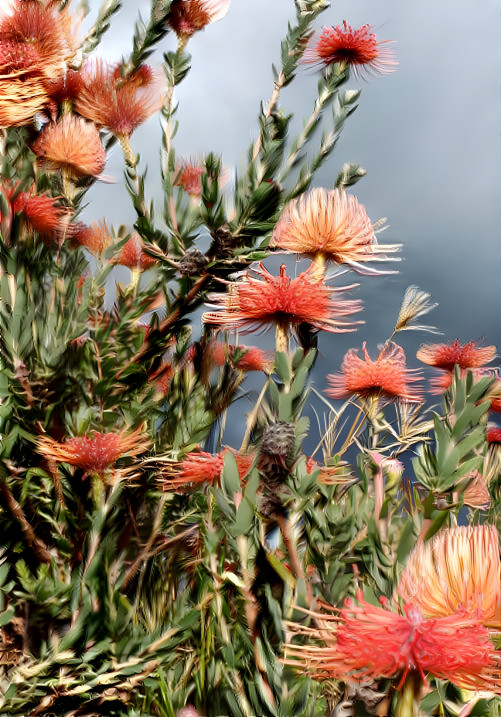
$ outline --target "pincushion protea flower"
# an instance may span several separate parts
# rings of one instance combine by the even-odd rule
[[[219,453],[214,455],[203,451],[193,451],[186,454],[182,461],[178,462],[167,461],[164,473],[165,477],[160,478],[164,490],[174,490],[206,482],[211,483],[220,479],[224,466],[224,459],[227,453],[231,452],[235,458],[240,478],[243,479],[249,471],[254,459],[254,455],[241,455],[226,447]]]
[[[478,368],[493,360],[496,354],[496,346],[479,347],[477,342],[471,341],[463,345],[457,340],[450,344],[429,344],[421,346],[416,355],[419,360],[431,366],[441,369],[452,371],[456,364],[462,369]]]
[[[106,161],[106,153],[101,143],[98,131],[93,124],[71,114],[66,114],[56,123],[50,122],[42,131],[31,147],[41,162],[49,164],[53,168],[60,168],[77,178],[83,176],[97,176],[102,172]]]
[[[185,42],[194,34],[199,31],[204,29],[207,25],[215,22],[223,18],[229,10],[230,0],[173,0],[168,20],[169,24],[181,41]]]
[[[412,390],[409,384],[420,380],[420,376],[414,376],[415,371],[406,368],[404,349],[398,345],[390,342],[381,349],[375,361],[370,358],[364,341],[362,348],[364,358],[359,358],[357,349],[350,349],[344,357],[341,368],[341,373],[327,375],[327,380],[331,387],[325,390],[326,395],[334,399],[347,398],[354,394],[362,398],[375,397],[382,397],[413,402],[423,401],[421,392],[417,390]]]
[[[384,252],[393,252],[399,250],[399,245],[378,246],[373,226],[363,205],[359,203],[356,197],[338,189],[330,191],[321,188],[317,188],[290,201],[285,207],[275,227],[270,243],[270,247],[276,247],[311,257],[348,265],[360,273],[385,273],[364,267],[363,262],[384,261],[388,259]]]
[[[150,440],[142,431],[142,426],[130,433],[126,431],[102,433],[97,431],[92,431],[92,435],[87,435],[69,438],[61,443],[47,436],[43,436],[38,439],[37,451],[46,458],[55,462],[66,463],[81,468],[87,473],[102,475],[122,456],[135,456],[145,451],[150,445]]]
[[[425,617],[436,618],[455,614],[461,608],[478,617],[479,621],[488,626],[500,625],[501,611],[501,568],[498,533],[493,525],[475,526],[459,526],[442,530],[429,541],[418,543],[411,553],[398,584],[397,592],[405,602],[412,602]]]
[[[334,678],[349,681],[368,682],[385,678],[398,680],[397,689],[402,687],[408,675],[415,674],[425,683],[427,674],[449,681],[461,687],[475,689],[499,689],[500,671],[496,664],[494,647],[489,638],[489,632],[476,618],[463,612],[437,619],[425,619],[417,607],[409,603],[404,605],[403,615],[366,603],[360,591],[357,595],[357,604],[348,598],[343,608],[338,609],[323,605],[325,612],[304,611],[314,618],[316,627],[309,628],[289,623],[287,627],[298,633],[323,642],[324,646],[286,644],[284,663],[302,668],[318,679]],[[381,602],[387,606],[387,599]]]
[[[145,64],[132,73],[125,74],[122,64],[110,65],[102,60],[86,61],[81,74],[82,86],[75,100],[75,111],[93,122],[96,126],[108,129],[118,137],[129,137],[133,131],[161,108],[165,100],[166,82],[160,71],[154,70]]]
[[[392,50],[385,46],[389,41],[378,41],[370,25],[365,25],[358,29],[354,29],[344,21],[342,26],[323,26],[320,36],[316,36],[306,49],[303,56],[303,62],[307,63],[328,65],[339,62],[343,69],[348,67],[353,69],[356,75],[366,78],[372,74],[386,74],[394,71],[398,64]]]
[[[285,264],[281,266],[280,276],[272,276],[261,263],[258,269],[253,271],[261,280],[247,273],[241,282],[228,283],[228,291],[224,294],[213,294],[210,298],[216,311],[205,313],[202,318],[204,322],[227,328],[238,328],[249,330],[266,328],[272,323],[285,329],[303,323],[331,332],[343,332],[356,330],[356,322],[348,322],[343,319],[362,309],[359,300],[338,300],[333,298],[333,294],[356,287],[356,285],[333,288],[328,287],[322,280],[315,278],[309,269],[293,279],[287,276]]]

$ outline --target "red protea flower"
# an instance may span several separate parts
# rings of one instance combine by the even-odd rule
[[[203,451],[194,451],[187,453],[182,461],[168,464],[166,471],[167,478],[162,478],[162,483],[164,490],[184,488],[190,485],[208,482],[212,483],[220,480],[224,464],[224,456],[231,451],[235,458],[240,478],[243,479],[249,471],[254,459],[254,455],[241,455],[226,447],[219,453],[214,455]]]
[[[463,345],[457,340],[450,344],[430,344],[421,346],[416,355],[418,359],[422,362],[440,369],[452,371],[457,364],[461,369],[468,369],[482,367],[483,365],[492,361],[496,354],[496,346],[479,347],[475,341],[471,341]]]
[[[121,457],[125,455],[134,456],[145,451],[150,446],[150,440],[142,431],[142,426],[131,433],[124,431],[118,432],[102,433],[92,430],[92,436],[88,435],[70,438],[61,443],[47,436],[39,437],[37,449],[45,458],[58,462],[66,463],[81,468],[87,473],[103,474]]]
[[[264,351],[256,347],[250,347],[242,345],[234,346],[215,341],[210,346],[210,350],[212,358],[217,365],[222,366],[228,361],[241,371],[270,371],[273,364],[274,354],[270,351]]]
[[[358,202],[357,198],[339,189],[328,191],[321,188],[317,188],[290,201],[285,207],[275,227],[270,243],[270,247],[277,247],[314,258],[318,257],[340,264],[346,263],[360,273],[383,273],[363,266],[365,262],[383,261],[388,259],[384,253],[398,251],[399,245],[378,246],[373,227],[363,205]]]
[[[96,126],[106,128],[119,137],[129,137],[134,130],[162,107],[165,98],[166,82],[160,71],[156,71],[145,64],[132,73],[125,74],[122,64],[111,65],[101,60],[87,61],[81,73],[81,77],[83,85],[75,101],[75,110],[84,117],[93,121]]]
[[[60,241],[72,234],[72,228],[69,223],[73,213],[71,209],[57,204],[57,199],[44,194],[33,194],[21,192],[12,203],[12,207],[15,212],[22,212],[24,216],[35,231],[39,233],[43,241],[52,240]]]
[[[458,526],[442,530],[430,540],[418,543],[410,554],[398,584],[397,592],[402,599],[415,605],[425,617],[438,618],[455,614],[461,608],[474,615],[486,626],[498,624],[501,612],[501,568],[498,531],[491,525],[472,526]]]
[[[133,233],[128,241],[125,243],[117,260],[116,259],[117,264],[125,266],[131,269],[137,269],[142,272],[150,268],[157,263],[158,260],[146,253],[143,249],[144,243],[140,236],[136,233]]]
[[[53,168],[63,168],[75,177],[100,175],[105,165],[106,154],[100,140],[99,133],[93,124],[71,114],[65,114],[58,123],[50,122],[42,131],[34,143],[32,148],[42,162],[48,164]]]
[[[403,615],[365,602],[360,591],[357,595],[358,605],[348,598],[341,610],[325,606],[326,613],[307,612],[315,618],[316,627],[309,628],[288,624],[290,628],[311,638],[321,640],[325,646],[285,644],[285,663],[302,667],[314,677],[368,682],[385,678],[398,680],[398,690],[402,687],[409,673],[416,673],[426,683],[426,674],[449,681],[463,688],[480,689],[494,689],[499,678],[499,669],[495,664],[495,649],[489,638],[489,632],[476,617],[462,612],[438,619],[425,619],[417,607],[409,603],[404,605]],[[387,606],[386,598],[382,603]]]
[[[359,358],[357,349],[350,349],[344,357],[341,368],[341,373],[331,374],[326,377],[331,386],[325,392],[330,398],[347,398],[354,393],[362,398],[379,397],[416,402],[423,401],[422,392],[410,388],[409,384],[420,380],[420,376],[411,375],[416,372],[405,367],[405,354],[403,348],[396,344],[391,342],[385,345],[380,351],[376,360],[372,361],[368,353],[364,342],[362,348],[364,358]]]
[[[307,63],[328,65],[338,63],[345,67],[352,68],[357,75],[365,77],[374,74],[386,74],[395,70],[397,63],[393,51],[385,46],[389,41],[378,41],[370,25],[365,25],[358,29],[354,29],[344,21],[342,26],[327,26],[323,27],[321,34],[313,39],[303,56],[303,62]]]
[[[212,304],[217,310],[203,315],[203,322],[222,326],[226,328],[263,329],[274,323],[284,329],[303,323],[331,332],[343,332],[355,330],[356,322],[348,322],[343,319],[362,309],[358,300],[338,300],[333,298],[334,294],[357,286],[329,288],[321,279],[315,278],[311,270],[301,273],[295,280],[287,276],[285,264],[281,266],[279,277],[271,275],[260,263],[259,269],[253,271],[261,280],[247,273],[241,282],[228,283],[228,291],[224,294],[213,294],[210,298],[216,303]]]
[[[486,439],[489,444],[501,444],[501,427],[490,427],[486,433]]]
[[[198,31],[203,30],[207,25],[222,19],[229,10],[230,0],[173,0],[168,20],[169,24],[176,34],[181,40],[185,41]]]

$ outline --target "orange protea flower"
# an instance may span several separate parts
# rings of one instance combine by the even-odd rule
[[[129,137],[134,130],[162,107],[165,98],[166,82],[160,71],[156,71],[145,64],[132,73],[124,74],[122,64],[111,65],[101,60],[87,61],[81,73],[81,77],[83,85],[75,101],[75,110],[84,117],[94,122],[97,126],[106,128],[119,137]]]
[[[374,229],[363,205],[358,202],[357,198],[339,189],[327,191],[321,187],[290,201],[285,207],[275,227],[270,243],[270,247],[277,247],[293,252],[332,261],[338,264],[346,263],[360,273],[383,273],[363,266],[364,262],[384,261],[388,259],[384,253],[398,250],[399,245],[378,246]]]
[[[73,231],[73,238],[76,242],[90,251],[100,256],[103,251],[114,243],[114,239],[104,219],[98,222],[94,222],[88,226],[82,223],[75,224]]]
[[[418,359],[422,362],[440,369],[452,371],[457,364],[461,369],[477,368],[493,360],[496,354],[496,346],[479,347],[474,340],[462,345],[457,340],[450,344],[430,344],[421,346],[416,355]]]
[[[226,447],[219,453],[214,455],[203,451],[194,451],[187,453],[182,461],[168,465],[166,471],[167,478],[162,478],[162,483],[164,490],[169,490],[183,488],[189,485],[204,483],[213,483],[220,480],[224,464],[224,457],[229,452],[233,453],[236,461],[240,479],[245,478],[254,460],[254,455],[241,455]]]
[[[86,435],[67,439],[62,444],[47,436],[38,439],[37,450],[46,458],[53,461],[65,463],[81,468],[87,473],[104,474],[108,468],[112,467],[117,460],[123,456],[135,456],[145,451],[150,446],[150,440],[142,431],[142,426],[131,433],[124,431],[113,433],[102,433],[92,430],[92,436]]]
[[[274,360],[274,353],[270,351],[264,351],[256,347],[250,347],[242,345],[234,346],[215,341],[210,344],[210,350],[212,358],[218,366],[222,366],[229,361],[235,367],[242,371],[270,371]]]
[[[404,604],[403,615],[365,602],[360,591],[357,595],[358,605],[348,598],[341,610],[324,605],[325,613],[305,611],[314,617],[317,627],[309,628],[288,623],[288,627],[311,638],[321,640],[324,646],[286,644],[284,663],[302,667],[314,677],[368,682],[385,678],[399,680],[398,689],[402,687],[409,673],[417,674],[425,683],[427,674],[449,681],[461,687],[475,689],[494,689],[500,672],[495,666],[494,647],[489,638],[489,632],[477,619],[462,612],[436,619],[425,619],[417,607],[410,603]],[[386,607],[388,602],[385,598],[382,602]]]
[[[413,603],[425,617],[434,618],[452,615],[462,608],[472,614],[477,614],[480,621],[486,625],[499,624],[501,615],[501,565],[499,551],[499,540],[496,528],[490,525],[456,527],[442,530],[429,541],[418,543],[411,553],[399,581],[397,592],[404,601]]]
[[[262,280],[247,273],[241,282],[229,283],[227,294],[213,294],[210,298],[215,302],[212,306],[218,310],[202,315],[203,322],[217,324],[226,328],[263,329],[273,323],[286,329],[290,326],[306,323],[316,328],[332,332],[354,331],[357,322],[348,322],[343,318],[361,310],[361,303],[356,300],[338,300],[333,298],[333,294],[352,288],[357,285],[333,288],[328,287],[321,279],[315,278],[310,270],[302,273],[294,280],[287,276],[285,264],[281,266],[279,277],[271,275],[261,263],[255,272]]]
[[[133,233],[130,238],[123,247],[116,263],[130,268],[131,269],[137,269],[140,271],[144,271],[150,268],[157,263],[158,260],[146,253],[143,249],[144,243],[140,236],[136,233]]]
[[[330,398],[347,398],[354,393],[362,398],[377,397],[383,396],[387,398],[416,402],[423,401],[421,392],[410,388],[409,384],[420,380],[420,376],[413,376],[414,371],[405,367],[405,354],[403,348],[396,344],[391,342],[385,345],[380,351],[376,360],[372,361],[368,354],[365,341],[362,347],[364,358],[359,358],[357,349],[350,349],[344,357],[341,368],[341,373],[331,374],[326,377],[331,386],[325,392]]]
[[[168,20],[169,24],[176,34],[181,40],[185,41],[198,31],[203,30],[207,25],[215,22],[223,18],[229,10],[230,0],[173,0]]]
[[[47,163],[53,168],[63,168],[75,177],[100,175],[105,165],[106,154],[100,140],[99,134],[95,126],[81,118],[70,114],[66,114],[56,123],[50,122],[42,131],[34,143],[32,149],[43,163]]]
[[[61,241],[67,236],[72,235],[72,227],[68,224],[73,213],[71,209],[57,204],[56,199],[45,194],[32,194],[21,192],[12,203],[13,210],[16,212],[22,212],[25,217],[33,229],[38,232],[44,241],[51,240]]]
[[[371,32],[371,26],[367,24],[358,29],[354,29],[344,21],[342,26],[324,26],[320,35],[316,37],[303,54],[303,62],[308,63],[328,65],[335,63],[341,64],[344,68],[348,67],[353,69],[356,75],[366,77],[372,74],[386,74],[392,72],[398,64],[392,50],[386,47],[387,41],[378,42],[375,34]]]
[[[73,53],[68,43],[63,20],[65,14],[45,6],[36,0],[24,0],[14,5],[14,11],[11,15],[0,18],[0,74],[4,75],[8,71],[20,74],[26,72],[38,72],[45,77],[53,77],[64,71],[66,63]]]

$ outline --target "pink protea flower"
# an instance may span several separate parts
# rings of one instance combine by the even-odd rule
[[[341,368],[341,373],[327,375],[330,386],[325,392],[329,397],[337,399],[347,398],[354,394],[362,398],[375,397],[382,397],[413,402],[419,402],[423,400],[421,392],[417,390],[412,390],[409,384],[420,380],[420,376],[414,376],[415,370],[407,369],[405,363],[405,354],[403,348],[396,344],[391,342],[385,345],[380,351],[375,361],[370,358],[364,341],[362,348],[364,358],[359,358],[357,349],[350,349],[344,357]]]
[[[271,324],[275,324],[286,329],[304,322],[316,328],[332,332],[343,332],[355,330],[356,323],[343,320],[361,309],[361,303],[356,300],[338,300],[333,298],[333,294],[352,288],[357,285],[334,288],[328,287],[321,279],[315,278],[310,270],[302,273],[294,280],[287,276],[285,264],[281,266],[280,276],[272,276],[261,263],[254,273],[260,278],[256,278],[248,272],[241,282],[229,283],[227,294],[214,294],[210,297],[216,310],[203,315],[204,322],[227,328],[237,328],[249,330],[266,328]]]
[[[416,355],[419,360],[431,366],[441,369],[452,371],[456,364],[462,369],[478,368],[493,360],[496,354],[496,346],[479,347],[477,342],[471,341],[463,345],[457,340],[450,344],[430,344],[421,346]]]
[[[384,253],[398,251],[399,245],[378,246],[373,226],[367,214],[364,206],[359,203],[356,197],[338,189],[330,191],[321,188],[317,188],[290,201],[285,207],[275,227],[270,243],[270,247],[276,247],[315,258],[320,257],[338,264],[347,264],[360,273],[383,273],[363,266],[367,262],[383,261],[389,259]]]
[[[175,186],[180,186],[188,194],[197,198],[201,196],[202,190],[201,177],[205,170],[204,166],[187,161],[183,161],[177,168],[177,174],[174,182]]]
[[[81,468],[87,473],[102,475],[121,457],[125,455],[134,456],[145,451],[150,445],[149,439],[142,431],[142,426],[131,433],[125,431],[104,433],[93,431],[92,436],[88,435],[70,438],[61,443],[47,436],[43,436],[38,439],[37,450],[46,458],[57,462],[66,463]]]
[[[458,526],[442,530],[430,540],[418,543],[410,554],[398,584],[397,593],[406,602],[412,602],[426,618],[439,618],[455,614],[461,608],[478,617],[479,621],[488,626],[498,624],[501,611],[501,567],[498,532],[493,525],[475,526]]]
[[[409,673],[417,673],[426,684],[426,675],[431,675],[464,688],[477,689],[494,689],[500,675],[495,660],[495,649],[489,638],[489,632],[476,617],[460,612],[439,619],[425,619],[417,607],[410,603],[404,604],[403,615],[367,603],[359,591],[356,604],[348,598],[341,610],[327,606],[324,613],[306,611],[315,618],[316,627],[304,628],[289,623],[288,627],[311,638],[321,640],[324,646],[286,644],[284,663],[301,667],[314,677],[340,679],[344,681],[370,682],[384,678],[398,680],[397,689],[402,687]],[[384,598],[383,606],[389,602]]]
[[[254,455],[241,455],[226,447],[219,453],[214,455],[203,451],[194,451],[187,453],[182,461],[168,465],[166,472],[167,477],[161,480],[164,490],[185,488],[191,485],[208,482],[213,483],[220,480],[224,465],[225,455],[230,451],[234,456],[236,461],[240,479],[244,478],[249,471],[254,459]]]
[[[230,0],[173,0],[168,21],[170,26],[181,40],[185,41],[197,32],[204,29],[207,25],[215,22],[223,18],[229,10]]]
[[[165,99],[166,89],[165,79],[160,72],[146,65],[139,67],[135,72],[125,75],[121,64],[111,65],[101,60],[88,60],[81,73],[82,86],[75,100],[75,109],[79,114],[93,122],[96,126],[106,128],[119,137],[129,137],[134,130],[162,107]]]
[[[357,76],[367,77],[373,74],[386,74],[392,72],[398,64],[392,50],[385,46],[389,41],[377,41],[376,35],[372,32],[371,26],[367,24],[358,29],[354,29],[344,21],[342,26],[323,26],[320,36],[316,36],[304,52],[303,59],[304,63],[329,65],[338,62],[341,66],[352,68]]]
[[[60,168],[64,169],[77,178],[83,176],[97,176],[102,172],[106,161],[106,154],[101,142],[98,131],[93,124],[71,114],[66,114],[56,123],[50,122],[42,131],[34,143],[32,149],[42,162],[47,164],[54,168]]]

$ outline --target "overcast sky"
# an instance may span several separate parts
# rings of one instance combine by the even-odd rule
[[[320,346],[323,357],[319,370],[336,370],[346,349],[367,339],[372,347],[390,335],[404,290],[410,283],[430,292],[439,306],[427,318],[444,332],[443,340],[482,339],[501,348],[500,332],[501,260],[500,43],[500,7],[494,0],[422,0],[404,3],[393,0],[338,0],[321,16],[318,26],[335,25],[345,20],[354,27],[368,23],[374,27],[379,40],[393,40],[400,67],[393,74],[349,85],[363,88],[358,109],[350,119],[332,157],[316,178],[315,185],[331,187],[343,162],[359,162],[368,173],[352,190],[366,207],[372,220],[387,216],[390,227],[381,237],[383,243],[403,243],[399,276],[364,279],[355,296],[364,300],[366,325],[356,334],[322,337]],[[294,13],[294,0],[233,0],[228,17],[195,36],[189,45],[193,69],[177,91],[179,131],[175,141],[178,156],[192,156],[212,150],[222,155],[225,166],[238,166],[256,132],[256,117],[260,100],[268,98],[272,88],[271,63],[279,60],[280,42]],[[97,185],[92,191],[86,218],[105,216],[114,225],[133,221],[134,215],[123,186],[121,153],[116,147],[105,171],[119,179],[116,185]],[[98,54],[117,59],[129,52],[136,12],[148,15],[149,3],[126,0]],[[295,111],[299,128],[315,97],[317,76],[310,67],[300,72],[296,81],[282,93],[284,111]],[[155,117],[133,135],[132,144],[149,164],[149,192],[158,193],[159,120]],[[438,340],[429,334],[400,334],[412,365],[418,365],[413,356],[419,343]],[[162,42],[161,52],[175,48],[175,37],[170,35]]]

